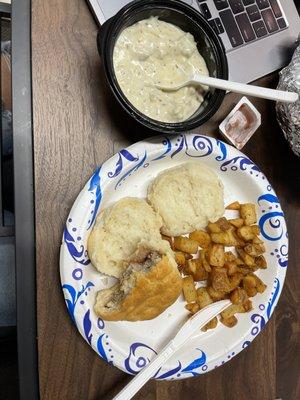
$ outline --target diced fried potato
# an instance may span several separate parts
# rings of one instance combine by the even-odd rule
[[[230,328],[234,327],[237,323],[238,321],[237,319],[234,315],[232,316],[231,317],[226,319],[221,317],[220,322],[224,325]]]
[[[258,236],[260,233],[260,227],[257,225],[252,225],[251,228],[254,234]]]
[[[262,269],[266,269],[267,267],[267,263],[265,257],[262,255],[261,255],[255,259],[255,263],[258,268]]]
[[[178,237],[174,237],[174,248],[177,250],[187,253],[193,254],[197,253],[198,249],[198,242],[189,238],[180,236]]]
[[[221,267],[223,266],[225,261],[224,252],[224,246],[219,244],[215,244],[210,248],[209,253],[209,261],[210,265],[214,266]]]
[[[212,303],[213,303],[213,301],[209,294],[206,287],[201,287],[197,289],[197,301],[201,309]]]
[[[197,298],[197,294],[193,278],[192,276],[187,276],[182,279],[183,294],[186,301],[186,302],[191,303],[196,302]]]
[[[189,303],[185,305],[185,308],[193,314],[194,314],[200,310],[200,308],[198,304],[196,303]]]
[[[233,230],[229,230],[228,233],[230,237],[230,240],[233,246],[244,246],[245,244],[244,240],[237,235],[237,231]]]
[[[265,291],[266,287],[267,287],[257,275],[253,274],[254,278],[255,276],[256,284],[256,289],[258,293],[263,293]]]
[[[255,236],[252,241],[253,244],[263,244],[263,241],[257,236]]]
[[[176,251],[174,252],[175,258],[176,263],[180,266],[184,266],[186,262],[186,259],[184,253],[183,253],[179,251]]]
[[[216,328],[216,327],[218,323],[218,318],[216,317],[214,318],[205,325],[201,330],[205,332],[210,329],[212,329]]]
[[[198,245],[203,248],[207,248],[210,244],[211,243],[211,239],[209,235],[206,231],[201,230],[197,230],[189,234],[189,238],[198,242]]]
[[[256,296],[258,292],[256,288],[247,288],[246,291],[249,297],[254,297]]]
[[[193,276],[195,282],[196,281],[201,281],[206,280],[208,276],[208,272],[205,269],[202,264],[201,259],[193,259],[187,261],[187,268],[191,275]]]
[[[236,255],[235,255],[230,251],[228,251],[224,253],[225,261],[226,262],[232,262],[236,260],[237,259]]]
[[[239,287],[238,287],[232,291],[230,295],[230,301],[234,304],[243,304],[249,299],[245,290]]]
[[[207,260],[207,250],[204,250],[204,249],[200,251],[200,257],[202,264],[204,268],[207,272],[211,272],[211,267],[208,261]]]
[[[263,244],[253,244],[249,243],[244,247],[244,251],[248,254],[253,257],[257,257],[261,255],[261,254],[265,252],[265,248]]]
[[[222,217],[220,218],[215,222],[218,227],[219,227],[222,232],[224,232],[232,228],[231,224],[228,221],[225,217]]]
[[[243,248],[237,247],[236,249],[239,255],[246,265],[250,267],[254,267],[255,266],[255,262],[254,258],[245,252]]]
[[[217,267],[212,269],[211,276],[211,284],[213,288],[217,291],[219,291],[227,293],[231,291],[231,287],[229,279],[227,275],[227,273],[226,268],[217,268]]]
[[[255,206],[254,204],[250,203],[240,204],[240,214],[242,219],[244,219],[245,225],[252,225],[256,223],[257,221]]]
[[[244,302],[243,307],[246,313],[247,312],[248,312],[252,310],[253,308],[252,302],[249,298],[248,300]]]
[[[254,239],[255,237],[255,235],[253,231],[251,226],[242,226],[242,227],[237,229],[237,236],[246,241],[250,241]]]
[[[171,247],[171,249],[175,250],[174,249],[173,244],[173,238],[169,236],[163,235],[161,235],[163,240],[164,240],[168,241]]]
[[[242,304],[232,304],[223,311],[221,313],[221,318],[226,319],[227,319],[233,316],[234,314],[239,313],[243,313],[245,312],[244,308]]]
[[[246,275],[252,272],[253,272],[253,268],[251,267],[245,266],[247,265],[243,265],[238,267],[238,272],[243,273],[241,274]]]
[[[211,233],[211,238],[213,242],[218,244],[222,244],[229,247],[230,246],[236,246],[240,245],[240,241],[239,240],[235,235],[233,231],[229,230],[225,232],[215,233]]]
[[[246,292],[249,297],[252,297],[256,295],[257,293],[256,287],[257,283],[257,282],[254,275],[250,275],[250,274],[243,277],[242,284],[242,285]]]
[[[208,288],[207,286],[207,291],[212,299],[214,300],[212,301],[217,301],[225,299],[228,297],[226,293],[217,291],[211,286],[209,286]]]
[[[229,242],[229,237],[228,232],[221,232],[219,233],[211,233],[211,238],[214,243],[220,244],[228,246],[231,246],[227,243]]]
[[[244,220],[241,218],[237,218],[233,219],[230,219],[228,220],[230,224],[237,228],[239,228],[243,226],[244,224]]]
[[[231,291],[238,287],[244,276],[241,272],[238,272],[229,277],[230,285],[230,286]]]
[[[244,261],[239,258],[237,258],[237,259],[233,261],[237,266],[239,266],[244,265]]]
[[[185,252],[181,252],[184,254],[186,260],[192,259],[193,257],[193,255]]]
[[[210,233],[220,233],[222,232],[220,228],[216,223],[210,223],[212,222],[208,223],[207,228]]]
[[[240,203],[237,201],[236,201],[232,203],[227,206],[226,207],[227,210],[239,210],[240,208]]]
[[[236,274],[237,273],[241,273],[244,275],[246,275],[253,271],[253,269],[248,267],[243,266],[245,265],[239,266],[233,262],[229,263],[225,263],[224,266],[227,270],[227,273],[229,277]]]
[[[238,272],[239,272],[239,267],[233,262],[227,262],[224,264],[224,268],[226,268],[228,276],[230,276]]]

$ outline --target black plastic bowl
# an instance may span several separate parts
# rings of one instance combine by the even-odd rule
[[[136,120],[151,129],[162,132],[178,132],[191,130],[199,126],[213,116],[220,106],[225,96],[225,91],[212,89],[207,92],[203,102],[197,111],[185,121],[177,123],[166,123],[155,120],[148,117],[134,107],[129,101],[123,93],[117,81],[114,70],[113,61],[113,52],[115,44],[122,30],[143,19],[146,19],[152,16],[157,16],[161,20],[174,24],[183,30],[190,33],[194,36],[200,54],[204,57],[210,76],[224,79],[228,79],[228,66],[225,51],[222,42],[206,20],[195,9],[180,1],[176,0],[138,0],[130,3],[123,8],[113,17],[105,22],[100,29],[97,39],[98,47],[107,80],[110,87],[115,96],[124,109]]]

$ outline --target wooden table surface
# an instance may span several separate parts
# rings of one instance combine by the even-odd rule
[[[96,167],[121,148],[142,138],[146,131],[128,118],[116,103],[106,85],[96,47],[97,28],[84,0],[32,0],[32,55],[34,147],[36,230],[37,316],[40,395],[42,400],[71,399],[108,399],[130,380],[129,376],[104,362],[86,343],[72,324],[65,305],[60,285],[59,270],[59,249],[64,223],[75,198]],[[290,261],[284,288],[275,312],[264,330],[249,347],[225,365],[207,374],[196,378],[173,382],[150,382],[136,395],[135,399],[181,400],[186,399],[233,400],[273,400],[277,398],[292,400],[300,398],[299,368],[300,364],[300,267],[299,263],[300,255],[300,202],[299,161],[290,150],[277,124],[273,103],[262,100],[252,100],[262,115],[262,125],[244,151],[266,174],[278,195],[286,215],[290,241]],[[240,97],[236,95],[228,95],[215,117],[196,131],[218,138],[218,124],[233,107]],[[261,79],[260,84],[276,87],[277,74]]]

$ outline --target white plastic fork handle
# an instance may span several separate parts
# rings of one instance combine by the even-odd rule
[[[298,94],[294,92],[283,91],[261,87],[220,79],[202,75],[195,75],[190,82],[193,83],[203,84],[208,86],[233,92],[251,96],[256,97],[283,102],[294,102],[298,100]]]
[[[132,398],[140,389],[158,370],[168,359],[172,356],[176,349],[174,345],[173,341],[170,341],[164,349],[139,373],[131,380],[129,384],[118,393],[112,400],[128,400]]]

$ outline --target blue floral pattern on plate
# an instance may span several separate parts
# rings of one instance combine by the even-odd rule
[[[60,267],[62,287],[66,304],[72,320],[88,344],[106,361],[131,374],[136,374],[148,363],[161,346],[160,334],[163,326],[167,329],[170,339],[177,331],[173,318],[174,314],[168,310],[156,319],[148,322],[127,323],[123,322],[117,323],[102,320],[95,315],[93,307],[97,290],[107,287],[100,275],[94,270],[88,257],[86,245],[88,236],[99,211],[117,198],[127,195],[144,197],[146,184],[161,170],[189,161],[205,163],[216,171],[221,178],[233,183],[229,191],[233,195],[227,201],[239,199],[257,203],[260,230],[266,242],[268,268],[258,273],[269,286],[264,294],[256,296],[253,300],[254,308],[251,313],[241,315],[238,325],[230,330],[220,324],[215,330],[208,334],[201,333],[189,346],[185,347],[156,372],[154,378],[160,380],[186,378],[207,372],[225,363],[249,345],[265,326],[270,318],[279,298],[284,281],[288,260],[288,243],[286,226],[283,213],[278,199],[263,173],[249,158],[229,145],[208,136],[196,134],[182,134],[151,138],[144,142],[140,142],[120,151],[96,170],[76,200],[68,218],[63,235],[60,260]],[[176,315],[180,314],[183,320],[186,316],[183,300],[178,300],[174,307]],[[226,343],[219,348],[216,338],[220,334]],[[244,185],[248,190],[243,191]]]

